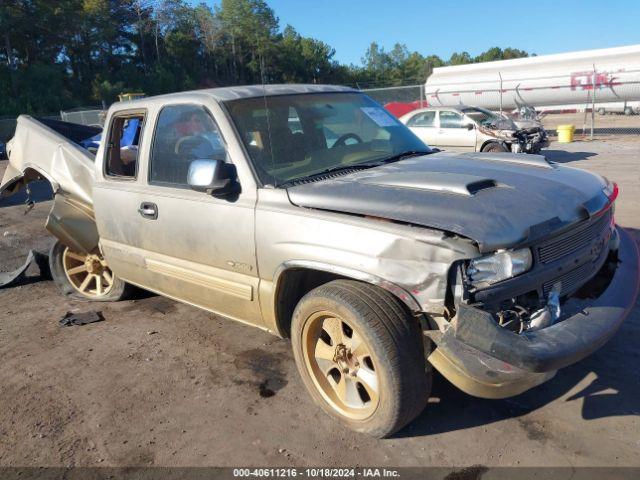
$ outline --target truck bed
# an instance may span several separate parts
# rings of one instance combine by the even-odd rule
[[[55,193],[62,192],[88,206],[92,206],[92,185],[94,178],[94,154],[80,145],[80,141],[100,132],[98,128],[82,126],[54,120],[38,119],[22,114],[18,119],[14,137],[7,144],[9,162],[0,186],[0,196],[7,196],[19,190],[30,181],[40,177],[47,179],[51,184]]]
[[[98,246],[98,236],[94,216],[92,190],[95,174],[95,155],[79,143],[83,138],[87,138],[100,131],[99,129],[50,120],[37,119],[26,115],[18,117],[15,135],[7,145],[9,161],[0,186],[0,198],[11,195],[19,191],[32,181],[45,179],[51,184],[54,195],[54,204],[46,223],[47,230],[75,251],[90,252]]]

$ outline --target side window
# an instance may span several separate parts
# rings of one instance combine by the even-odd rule
[[[212,117],[203,107],[195,105],[171,105],[163,108],[159,115],[155,131],[150,160],[149,182],[182,187],[187,187],[187,175],[190,163],[197,159],[215,159],[227,161],[227,155],[226,146]]]
[[[451,111],[440,111],[440,128],[464,128],[463,121],[463,117],[459,114],[455,112]]]
[[[131,178],[136,178],[138,165],[139,146],[144,122],[144,114],[116,114],[112,120],[111,126],[109,130],[105,167],[105,174],[110,177]]]
[[[421,127],[433,127],[435,122],[435,117],[436,111],[428,111],[426,112],[419,113],[410,118],[408,122],[408,126]]]

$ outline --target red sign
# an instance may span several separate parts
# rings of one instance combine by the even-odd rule
[[[593,90],[595,84],[596,89],[601,89],[604,87],[610,87],[614,85],[613,78],[610,73],[606,72],[588,71],[583,72],[576,72],[571,74],[571,90]]]

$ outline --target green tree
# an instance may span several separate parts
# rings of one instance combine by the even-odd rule
[[[524,51],[516,49],[508,48],[504,50],[498,47],[493,47],[475,57],[474,62],[478,63],[481,62],[495,61],[500,60],[527,57],[528,53]]]
[[[451,56],[448,63],[450,65],[460,65],[464,64],[473,63],[473,59],[469,53],[465,51],[459,53],[455,51]]]
[[[230,52],[230,64],[232,75],[241,83],[248,81],[258,82],[267,80],[267,65],[273,52],[273,46],[278,28],[278,20],[273,11],[263,0],[223,0],[215,13],[220,20],[223,33],[223,42]]]
[[[223,0],[214,10],[203,3],[196,5],[186,0],[1,0],[0,5],[0,115],[24,113],[53,113],[61,109],[100,102],[109,103],[122,91],[143,91],[150,95],[195,88],[265,82],[309,82],[338,83],[366,87],[421,84],[436,67],[529,56],[527,52],[518,49],[493,47],[475,57],[466,52],[454,53],[447,62],[434,55],[425,56],[398,42],[388,51],[374,41],[370,44],[359,65],[343,65],[336,62],[334,48],[320,40],[300,35],[291,25],[281,29],[276,15],[265,0]]]

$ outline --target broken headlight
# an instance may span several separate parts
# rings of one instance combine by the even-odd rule
[[[489,256],[481,257],[471,260],[467,270],[468,277],[472,285],[479,287],[490,285],[516,276],[529,270],[532,265],[532,254],[530,248],[524,248],[519,250],[509,251],[500,251]]]

